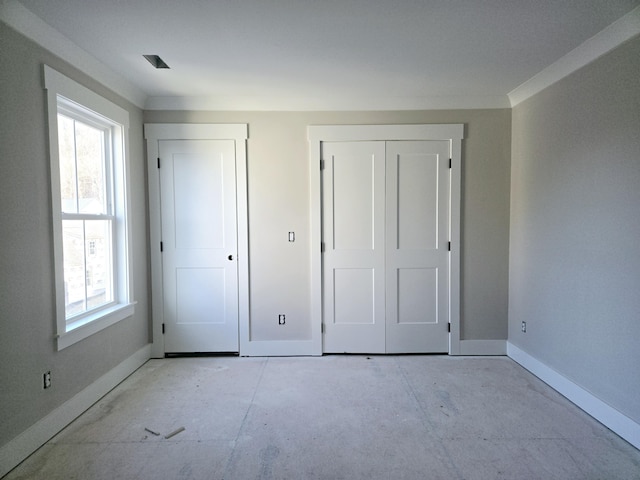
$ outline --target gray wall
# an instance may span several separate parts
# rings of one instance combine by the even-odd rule
[[[309,325],[309,204],[307,126],[311,124],[465,123],[466,131],[463,143],[462,282],[462,339],[505,339],[507,335],[508,248],[511,116],[510,109],[413,112],[319,113],[165,112],[144,112],[0,22],[0,311],[0,443],[1,447],[148,343],[150,325],[148,315],[148,247],[145,164],[142,126],[143,122],[189,122],[248,123],[250,279],[253,338],[268,340],[304,337]],[[136,315],[63,350],[55,351],[51,207],[45,100],[42,78],[43,62],[130,111],[130,151],[132,194],[134,280]],[[285,308],[289,325],[295,326],[284,333],[272,321]],[[53,389],[42,390],[42,373],[52,371]],[[296,231],[296,243],[286,241],[286,231]]]
[[[146,183],[145,178],[141,111],[0,22],[0,406],[0,446],[6,443],[148,343],[149,337],[147,271]],[[52,232],[46,103],[42,79],[42,63],[47,64],[97,92],[130,112],[130,171],[132,186],[133,252],[133,277],[135,298],[138,302],[134,316],[59,352],[55,350]],[[52,388],[45,391],[42,387],[42,374],[49,369],[52,374]]]
[[[249,230],[250,256],[250,295],[252,338],[256,340],[291,340],[307,338],[310,326],[310,253],[309,249],[310,217],[307,126],[329,124],[366,124],[465,123],[463,147],[462,277],[462,307],[461,311],[462,339],[506,339],[508,298],[508,245],[511,109],[485,110],[386,112],[204,112],[146,111],[143,120],[150,123],[245,123],[249,124],[248,159]],[[287,313],[287,329],[283,329],[274,321],[279,313]],[[287,241],[287,231],[296,231],[296,242],[292,244]]]
[[[640,420],[640,211],[640,38],[636,38],[515,107],[513,113],[509,319],[509,341],[639,423]],[[520,333],[521,321],[527,321],[527,333]]]

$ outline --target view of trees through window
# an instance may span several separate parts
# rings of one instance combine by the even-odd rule
[[[65,115],[58,114],[58,127],[61,200],[63,224],[63,244],[65,299],[65,307],[67,319],[113,301],[112,235],[114,222],[110,194],[110,174],[106,158],[110,153],[108,149],[109,130],[96,127]]]

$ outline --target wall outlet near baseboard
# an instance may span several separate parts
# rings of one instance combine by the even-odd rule
[[[286,321],[285,316],[285,314],[279,314],[278,317],[278,324],[281,325],[285,325]]]
[[[50,388],[52,386],[51,379],[51,373],[52,372],[48,371],[43,374],[43,388],[46,389]]]
[[[524,321],[522,321],[521,325],[521,329],[522,333],[526,333],[526,322]]]

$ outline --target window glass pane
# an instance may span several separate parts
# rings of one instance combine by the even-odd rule
[[[114,301],[112,271],[113,273],[111,233],[112,225],[112,220],[85,220],[85,242],[87,309],[90,310],[94,308]]]
[[[58,133],[59,153],[60,175],[62,212],[69,213],[77,213],[77,199],[76,176],[74,120],[68,117],[62,115],[58,115]]]
[[[106,214],[106,191],[104,169],[104,132],[76,120],[76,156],[79,209],[80,213]]]
[[[112,230],[112,220],[63,220],[63,242],[65,297],[65,310],[67,318],[86,312],[114,301],[112,250],[111,234]]]
[[[66,318],[86,311],[85,269],[84,238],[84,222],[81,220],[63,220],[63,246],[64,268],[65,302]]]

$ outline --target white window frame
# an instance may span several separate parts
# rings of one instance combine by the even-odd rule
[[[132,270],[130,233],[131,229],[128,176],[129,140],[129,112],[44,64],[44,85],[47,92],[52,205],[56,314],[56,333],[57,349],[61,350],[120,321],[130,317],[134,314],[133,288],[131,278]],[[65,307],[62,218],[58,134],[58,121],[59,105],[64,105],[64,110],[75,109],[84,117],[93,117],[110,126],[112,142],[111,148],[113,168],[112,181],[115,221],[115,234],[113,240],[113,252],[114,302],[73,318],[71,322],[67,322]]]

